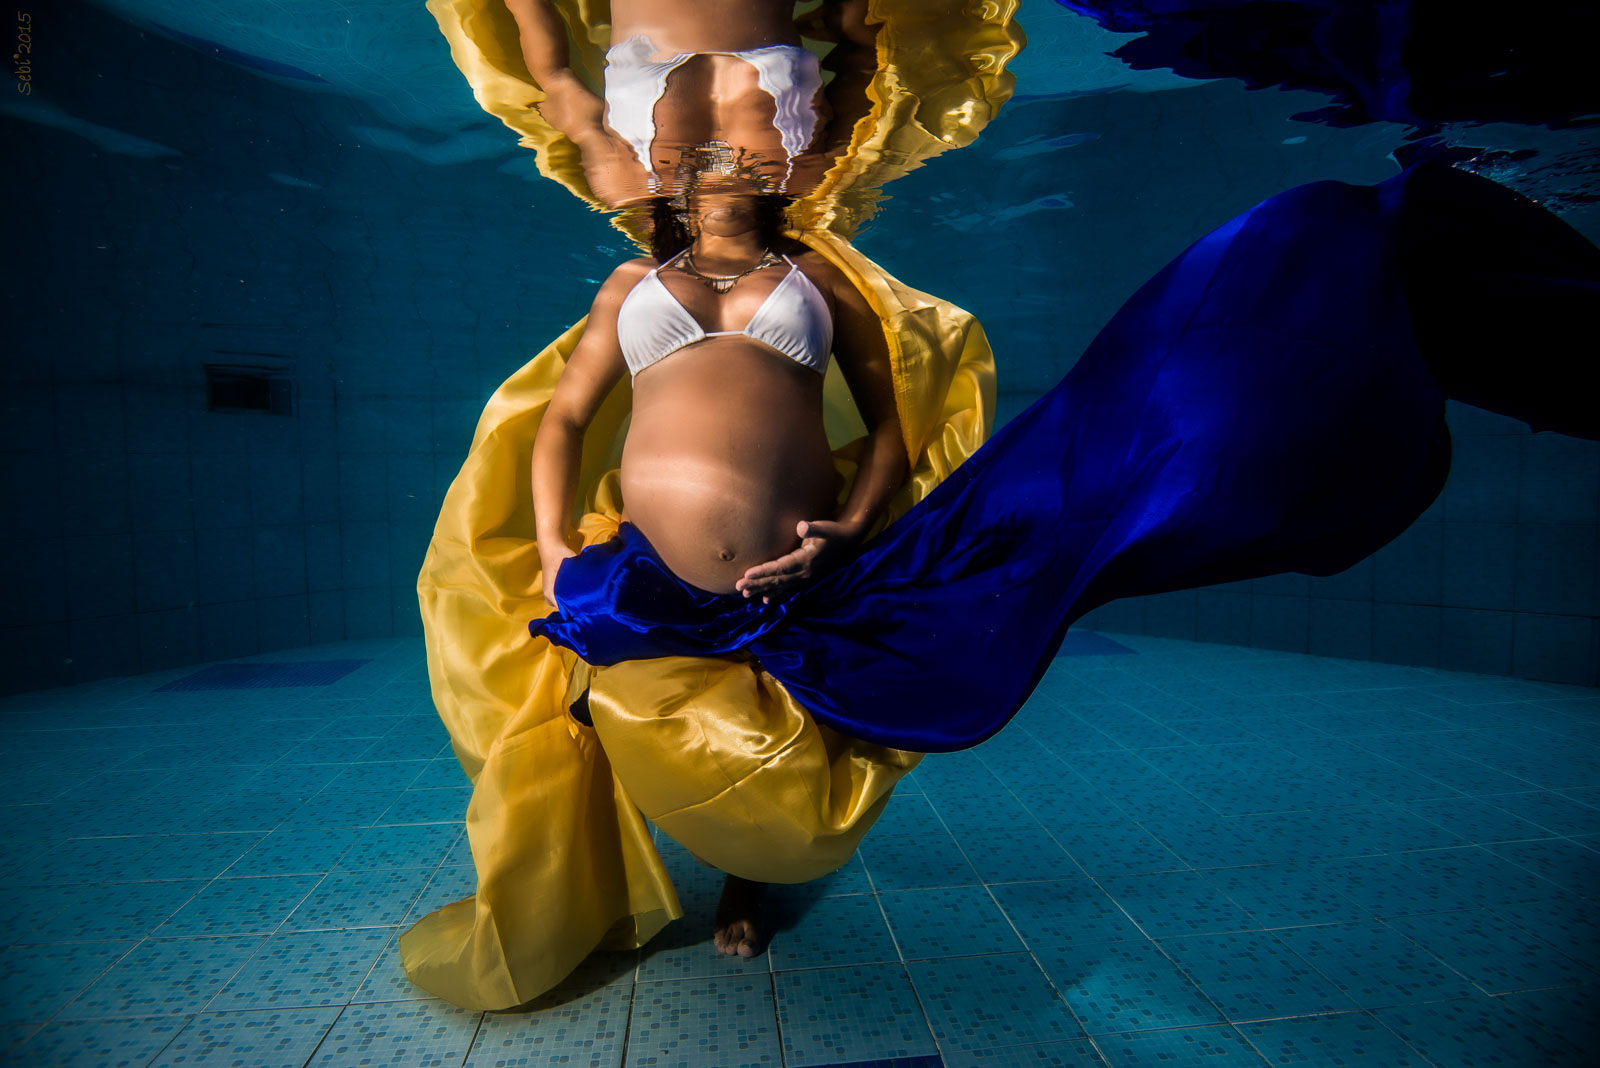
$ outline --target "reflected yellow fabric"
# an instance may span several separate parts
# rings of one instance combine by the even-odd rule
[[[593,670],[525,630],[527,620],[544,615],[529,473],[533,436],[582,327],[580,322],[497,389],[481,417],[468,458],[446,497],[418,583],[433,696],[463,768],[474,783],[466,827],[478,878],[477,895],[433,913],[400,937],[403,965],[418,986],[459,1005],[493,1010],[523,1004],[561,981],[591,950],[639,946],[682,910],[649,837],[645,816],[712,865],[761,881],[804,881],[843,865],[882,810],[896,781],[921,758],[841,736],[819,725],[752,661],[674,658]],[[983,443],[992,421],[993,360],[982,330],[965,311],[898,283],[840,238],[822,232],[801,237],[855,279],[884,322],[913,475],[890,506],[899,515]],[[631,393],[625,380],[607,400],[585,436],[577,524],[585,545],[609,539],[620,517],[617,469]],[[835,365],[825,385],[829,429],[841,470],[849,473],[861,423]],[[583,678],[589,674],[594,732],[577,724],[566,711]]]
[[[792,215],[808,231],[827,229],[848,238],[875,207],[882,186],[944,151],[970,143],[1012,95],[1015,80],[1005,66],[1026,44],[1015,20],[1019,0],[935,2],[928,0],[871,0],[868,19],[879,25],[877,70],[868,89],[871,112],[854,125],[848,147],[814,190],[801,198]],[[576,144],[546,124],[531,106],[545,96],[527,72],[514,21],[501,0],[428,0],[427,4],[481,107],[518,135],[520,144],[536,152],[539,171],[599,210],[603,207],[585,180]],[[609,5],[603,0],[553,0],[568,25],[571,63],[588,85],[599,93],[603,84],[604,53],[610,42]],[[637,217],[615,216],[612,223],[646,246]],[[820,52],[828,46],[806,42]]]

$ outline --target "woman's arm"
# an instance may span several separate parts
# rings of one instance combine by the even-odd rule
[[[528,71],[546,98],[536,106],[541,116],[556,129],[581,145],[586,137],[602,134],[603,101],[585,85],[571,67],[567,25],[558,11],[546,0],[503,0],[518,25],[520,46]]]
[[[578,479],[584,433],[607,394],[627,370],[617,340],[617,314],[623,299],[654,262],[636,259],[617,268],[602,286],[593,302],[583,334],[559,379],[535,437],[531,464],[532,492],[544,598],[554,608],[554,581],[561,562],[576,553],[571,542],[571,518]]]
[[[790,593],[836,566],[861,544],[891,497],[904,482],[910,471],[894,398],[892,369],[881,320],[864,297],[841,271],[828,266],[835,306],[834,353],[868,430],[853,486],[837,519],[801,522],[796,529],[802,545],[779,559],[750,568],[735,586],[744,596],[768,599]]]

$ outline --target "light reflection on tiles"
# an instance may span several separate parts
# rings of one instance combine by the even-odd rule
[[[0,702],[4,820],[0,1057],[10,1063],[487,1064],[881,1066],[900,1068],[1112,1064],[1579,1063],[1594,1042],[1600,951],[1600,697],[1575,687],[1117,634],[1114,645],[1085,640],[1056,662],[1014,725],[975,751],[924,760],[853,861],[828,879],[771,893],[772,950],[750,961],[720,957],[708,941],[717,879],[670,841],[660,842],[689,914],[641,951],[597,956],[523,1015],[479,1014],[444,1005],[408,983],[400,969],[395,936],[427,910],[472,893],[474,876],[461,820],[470,791],[429,705],[421,647],[407,640],[350,643],[285,653],[283,662],[366,661],[326,685],[203,692],[159,689],[190,670]]]

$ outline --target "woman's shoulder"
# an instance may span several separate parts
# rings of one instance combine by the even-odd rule
[[[646,256],[641,256],[623,262],[616,266],[603,284],[602,289],[627,291],[658,265],[656,259]]]
[[[786,254],[791,261],[806,274],[809,279],[821,288],[835,290],[842,285],[850,285],[848,277],[831,261],[820,253],[797,242]]]

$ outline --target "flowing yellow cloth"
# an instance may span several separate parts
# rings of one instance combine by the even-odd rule
[[[715,867],[759,881],[799,883],[845,864],[886,803],[893,786],[921,757],[848,738],[817,724],[778,684],[749,661],[673,657],[590,670],[569,653],[527,635],[526,622],[551,611],[542,598],[529,475],[533,436],[582,327],[580,322],[497,389],[482,415],[468,458],[446,497],[418,583],[433,695],[464,770],[474,782],[466,826],[478,879],[477,895],[431,914],[400,937],[403,965],[418,986],[459,1005],[497,1010],[525,1003],[557,983],[594,949],[640,946],[682,910],[654,847],[644,816]],[[963,310],[899,284],[838,237],[821,232],[803,238],[853,278],[884,321],[907,446],[918,461],[889,510],[900,515],[983,443],[992,419],[994,360],[980,326]],[[630,388],[624,380],[607,400],[586,434],[580,481],[580,532],[585,545],[609,539],[619,522],[616,463],[626,426]],[[831,439],[851,439],[862,425],[835,365],[825,385]],[[566,709],[587,679],[593,731],[573,721]],[[844,440],[835,460],[847,475],[858,440]]]
[[[418,583],[433,696],[463,769],[474,784],[466,826],[478,880],[476,895],[432,913],[400,937],[402,963],[418,986],[457,1005],[492,1010],[524,1004],[561,981],[591,950],[640,946],[683,910],[652,843],[647,819],[717,868],[760,881],[799,883],[842,866],[883,809],[895,784],[921,757],[844,737],[820,725],[752,660],[677,658],[635,662],[595,670],[526,631],[526,623],[551,611],[542,598],[529,473],[532,442],[562,370],[583,330],[581,321],[511,376],[487,403],[464,466],[447,494]],[[960,308],[900,284],[843,240],[865,208],[845,210],[812,204],[795,213],[809,226],[799,237],[844,271],[865,295],[884,323],[911,477],[888,507],[890,518],[901,514],[982,445],[992,424],[994,361],[980,325]],[[961,5],[978,13],[917,54],[960,58],[964,89],[944,90],[890,62],[912,37],[880,33],[880,101],[855,131],[860,163],[892,177],[937,150],[969,140],[1010,92],[1002,61],[1021,44],[1007,23],[1015,4]],[[511,20],[498,0],[430,0],[429,4],[482,105],[520,131],[546,173],[589,200],[574,148],[525,107],[541,96],[526,77]],[[608,397],[584,437],[576,521],[585,546],[609,539],[620,520],[617,469],[632,396],[625,380]],[[825,380],[825,413],[836,464],[849,482],[864,426],[836,365]],[[590,28],[573,49],[578,68],[594,71],[608,31],[603,3],[560,1],[570,25]],[[587,683],[594,729],[573,721],[566,709]],[[911,26],[918,6],[912,0],[875,3]],[[850,185],[851,174],[837,169],[832,184]]]

